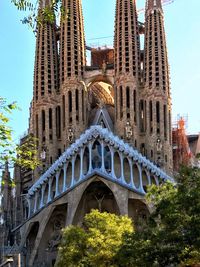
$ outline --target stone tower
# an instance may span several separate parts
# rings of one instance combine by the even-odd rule
[[[42,170],[51,164],[56,157],[55,156],[56,151],[55,147],[58,146],[57,142],[59,135],[56,123],[58,115],[56,112],[57,110],[56,108],[58,104],[57,97],[59,90],[59,83],[58,52],[56,25],[55,20],[51,23],[44,20],[41,10],[45,7],[49,7],[50,0],[40,1],[39,12],[39,16],[42,22],[37,28],[36,45],[35,59],[34,76],[34,93],[31,110],[31,114],[30,123],[31,121],[30,130],[38,140],[38,156],[42,158],[43,162]]]
[[[128,138],[134,146],[137,146],[138,136],[138,102],[140,83],[140,41],[136,8],[136,1],[121,0],[117,0],[116,6],[115,25],[115,35],[114,40],[115,62],[114,66],[115,70],[115,78],[114,76],[115,83],[114,87],[115,91],[115,112],[116,120],[115,125],[117,134],[121,136],[127,138],[126,134],[124,132],[127,126],[132,128],[133,133]]]
[[[115,29],[114,49],[115,51],[115,74],[114,78],[115,100],[115,129],[117,134],[125,139],[141,152],[145,156],[167,171],[172,171],[171,129],[171,101],[170,96],[169,73],[163,15],[161,0],[149,0],[146,2],[145,21],[145,36],[144,51],[140,51],[140,34],[135,1],[118,0],[116,4]]]
[[[170,93],[169,70],[164,25],[164,21],[161,0],[148,0],[146,4],[145,21],[145,33],[144,56],[144,62],[143,81],[144,87],[141,91],[141,96],[139,104],[140,115],[140,131],[143,135],[142,139],[144,144],[147,157],[149,158],[167,171],[172,170],[172,159],[171,128],[171,100]]]
[[[86,61],[85,56],[85,45],[83,21],[82,9],[81,0],[76,1],[74,0],[66,0],[62,2],[64,7],[65,13],[64,18],[61,18],[60,35],[60,105],[61,111],[59,111],[60,121],[60,139],[63,140],[63,146],[62,153],[65,148],[79,136],[81,132],[85,131],[86,119],[86,114],[85,95],[86,92],[85,87],[83,80],[83,73]]]
[[[63,5],[66,12],[63,18],[61,16],[60,29],[56,25],[56,21],[52,22],[46,22],[42,16],[41,8],[50,6],[50,0],[40,1],[39,15],[42,21],[41,26],[39,23],[37,31],[34,76],[34,95],[31,107],[30,127],[29,132],[34,134],[38,141],[38,156],[42,159],[43,165],[38,174],[42,172],[56,160],[63,152],[68,145],[85,129],[86,113],[86,106],[83,105],[85,97],[85,88],[83,80],[83,69],[85,65],[85,46],[83,22],[82,10],[80,1],[63,1]],[[58,45],[60,49],[58,56]]]

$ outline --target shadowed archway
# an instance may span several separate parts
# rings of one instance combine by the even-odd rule
[[[92,182],[87,188],[83,194],[75,214],[73,222],[74,225],[81,225],[83,221],[84,215],[88,213],[93,209],[97,209],[102,212],[106,212],[113,213],[119,215],[119,209],[117,203],[113,194],[111,190],[101,181],[96,181]]]
[[[25,260],[25,261],[27,265],[32,251],[32,249],[35,245],[36,238],[39,230],[39,222],[37,221],[38,222],[33,222],[30,228],[30,230],[27,237],[25,247],[27,248]]]
[[[144,223],[145,223],[147,219],[150,214],[150,213],[147,206],[143,201],[136,199],[129,199],[128,204],[128,216],[133,220],[135,227],[139,230],[140,230],[143,224]]]
[[[56,261],[57,254],[58,250],[58,246],[60,243],[62,235],[61,231],[65,226],[67,211],[67,204],[60,204],[62,205],[57,205],[51,214],[43,232],[42,233],[40,241],[39,248],[36,255],[34,259],[33,266],[49,267],[53,267]]]

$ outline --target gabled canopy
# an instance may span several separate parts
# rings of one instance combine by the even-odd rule
[[[80,149],[89,144],[93,141],[99,141],[101,144],[102,140],[107,146],[113,147],[113,149],[124,155],[124,157],[132,158],[134,162],[136,162],[144,168],[154,174],[158,177],[163,180],[169,180],[173,181],[174,180],[163,171],[151,162],[145,157],[141,155],[138,151],[125,142],[117,136],[116,136],[109,130],[98,125],[92,126],[81,135],[79,139],[69,147],[51,167],[44,173],[28,191],[28,196],[32,195],[52,176],[70,159],[74,156],[79,153]],[[101,167],[98,171],[101,172]]]

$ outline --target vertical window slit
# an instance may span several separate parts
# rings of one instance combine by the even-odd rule
[[[68,93],[68,103],[69,117],[69,121],[71,124],[72,120],[72,94],[70,90]]]
[[[143,132],[145,131],[145,109],[144,100],[140,100],[139,104],[139,108],[140,114],[139,112],[140,116],[140,131]]]
[[[69,108],[69,112],[72,112],[72,94],[70,90],[68,93],[68,102]]]
[[[127,114],[127,119],[131,118],[130,117],[130,91],[129,87],[126,87],[126,100]]]
[[[79,116],[78,112],[79,108],[79,93],[78,89],[76,89],[75,94],[75,98],[76,112],[76,120],[79,121]]]
[[[62,101],[62,112],[63,118],[62,116],[63,122],[63,130],[65,127],[65,97],[63,94]]]
[[[42,110],[42,131],[45,131],[45,112],[46,111]]]
[[[76,89],[76,111],[78,111],[79,105],[79,98],[78,89]]]
[[[82,119],[84,123],[84,90],[82,90]]]
[[[49,112],[49,129],[52,129],[52,109],[50,107]]]
[[[150,126],[149,125],[150,128],[150,133],[153,133],[153,108],[152,101],[150,101],[149,104],[149,113],[150,113],[149,117],[150,121],[149,120]]]
[[[137,119],[135,118],[137,118],[136,109],[136,96],[137,98],[136,94],[136,90],[134,90],[134,119],[135,125],[137,123]]]
[[[60,106],[57,106],[56,109],[56,134],[58,139],[60,139],[61,135],[61,111]]]
[[[157,129],[157,134],[160,134],[160,103],[158,102],[156,102],[156,115]]]
[[[38,115],[36,115],[36,138],[40,137],[39,136],[39,132],[38,123]]]
[[[122,86],[120,86],[120,118],[124,117],[123,116],[123,95]]]

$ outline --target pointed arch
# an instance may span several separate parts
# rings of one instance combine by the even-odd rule
[[[98,209],[103,212],[105,211],[111,213],[119,214],[119,208],[113,192],[111,190],[103,181],[99,179],[95,179],[90,183],[84,191],[82,195],[81,199],[79,203],[73,220],[73,224],[77,225],[78,224],[80,225],[83,221],[83,217],[93,209]]]

